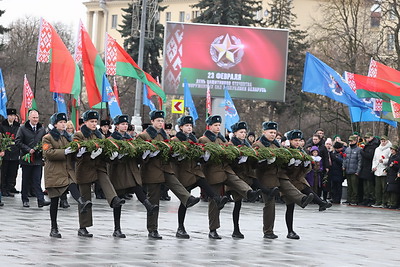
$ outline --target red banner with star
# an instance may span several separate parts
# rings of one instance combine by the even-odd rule
[[[288,31],[284,30],[246,27],[197,24],[190,24],[167,22],[166,32],[163,84],[164,89],[167,94],[183,94],[183,80],[186,78],[193,95],[205,96],[208,86],[213,96],[224,97],[223,89],[227,88],[232,98],[260,99],[278,101],[284,101],[286,76],[288,37]]]

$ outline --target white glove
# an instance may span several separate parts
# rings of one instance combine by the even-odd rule
[[[290,166],[294,164],[295,163],[295,159],[293,158],[291,158],[288,164],[288,166]]]
[[[261,163],[267,160],[265,159],[261,160],[259,160],[258,163]]]
[[[158,150],[157,151],[151,152],[149,155],[150,158],[155,157],[161,152]]]
[[[207,162],[209,159],[211,155],[210,155],[209,151],[206,151],[203,156],[204,161]]]
[[[181,154],[177,153],[175,153],[170,156],[172,157],[177,157]]]
[[[248,158],[247,156],[241,156],[239,159],[238,164],[241,164],[246,162]]]
[[[150,153],[150,150],[147,150],[143,153],[142,158],[143,160],[147,158],[147,157]]]
[[[267,159],[267,163],[270,164],[274,163],[276,161],[276,157],[274,157],[270,159]]]
[[[181,160],[185,159],[185,156],[181,156],[180,157],[179,156],[177,160],[179,161],[183,161]]]
[[[64,150],[64,154],[67,155],[73,153],[74,151],[71,147],[68,147]]]
[[[308,165],[312,162],[308,161],[305,161],[304,163],[304,167],[308,167]]]
[[[118,154],[118,159],[120,159],[127,155],[128,154]]]
[[[100,148],[94,151],[92,151],[91,156],[90,155],[91,159],[94,159],[99,156],[102,152],[102,148]]]
[[[118,152],[114,151],[116,152],[112,152],[112,155],[110,156],[110,160],[113,160],[118,157],[119,153],[118,155]]]
[[[81,147],[78,151],[77,155],[78,159],[80,156],[81,158],[83,154],[86,153],[86,147]]]
[[[300,165],[302,161],[297,159],[297,161],[296,159],[294,164],[296,165],[294,166],[299,166]]]

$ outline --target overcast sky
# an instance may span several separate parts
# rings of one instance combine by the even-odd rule
[[[0,10],[5,10],[5,13],[0,18],[0,24],[6,27],[11,22],[19,18],[24,18],[26,15],[39,18],[42,17],[52,24],[56,22],[60,22],[77,29],[80,18],[85,25],[86,19],[86,7],[81,3],[89,1],[87,0],[0,0]]]

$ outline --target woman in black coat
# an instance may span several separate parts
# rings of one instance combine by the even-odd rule
[[[387,173],[387,184],[386,191],[388,194],[388,202],[387,204],[389,209],[394,209],[398,206],[398,202],[400,191],[400,181],[399,172],[400,154],[398,151],[398,146],[396,145],[391,145],[393,146],[389,149],[391,150],[391,155],[388,162]]]

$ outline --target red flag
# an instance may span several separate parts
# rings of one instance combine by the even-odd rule
[[[118,89],[116,82],[115,75],[113,78],[114,85],[113,83],[113,89],[115,97],[119,105],[120,105],[120,101]]]
[[[102,101],[102,94],[101,94],[103,86],[103,77],[105,74],[106,69],[104,64],[91,40],[91,39],[87,31],[82,26],[81,31],[82,45],[82,62],[85,81],[88,100],[90,107],[94,106]]]
[[[27,79],[26,74],[24,76],[23,96],[23,97],[20,110],[21,121],[22,123],[26,121],[26,116],[28,111],[32,108],[36,109],[37,108],[32,89],[31,88]]]

